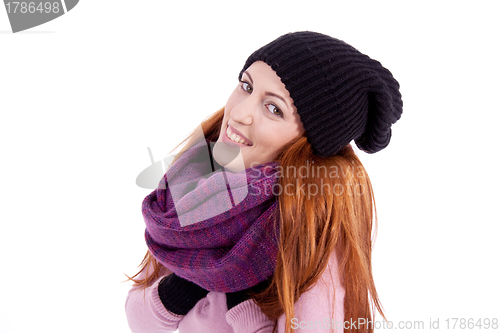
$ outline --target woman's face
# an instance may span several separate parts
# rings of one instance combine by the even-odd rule
[[[241,81],[230,96],[225,106],[224,116],[220,135],[218,140],[230,145],[238,145],[246,168],[269,162],[275,159],[278,153],[283,146],[304,132],[303,126],[289,93],[280,79],[271,67],[262,61],[256,61],[242,75]]]

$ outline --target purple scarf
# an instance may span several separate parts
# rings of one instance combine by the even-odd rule
[[[272,275],[276,264],[279,229],[274,227],[274,214],[278,205],[277,198],[273,193],[272,188],[277,179],[277,162],[272,162],[247,169],[237,173],[221,168],[217,169],[217,164],[212,163],[210,143],[202,141],[185,152],[168,170],[155,190],[143,200],[142,210],[146,225],[145,237],[149,250],[159,262],[176,274],[201,286],[209,291],[232,292],[252,287]]]

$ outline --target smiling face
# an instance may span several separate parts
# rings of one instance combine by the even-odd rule
[[[218,141],[239,146],[246,169],[259,164],[263,164],[274,160],[283,146],[302,134],[304,130],[302,123],[288,91],[272,68],[261,60],[252,64],[243,74],[240,82],[229,98],[225,107],[224,116]]]

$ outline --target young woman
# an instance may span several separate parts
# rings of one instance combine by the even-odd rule
[[[306,31],[283,35],[250,55],[239,75],[239,83],[224,107],[201,123],[203,134],[190,136],[155,191],[146,197],[143,203],[148,251],[126,301],[126,310],[130,328],[134,332],[251,332],[289,332],[303,330],[309,332],[372,332],[375,307],[382,314],[371,271],[372,226],[375,216],[374,198],[368,175],[350,145],[351,140],[364,152],[374,153],[386,147],[391,139],[391,127],[402,115],[402,102],[398,83],[382,65],[344,42],[323,34]]]

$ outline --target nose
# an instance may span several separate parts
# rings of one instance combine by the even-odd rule
[[[232,109],[231,114],[231,118],[236,122],[246,125],[250,125],[254,122],[254,118],[257,114],[257,110],[258,106],[256,99],[252,98],[252,94],[242,100]]]

